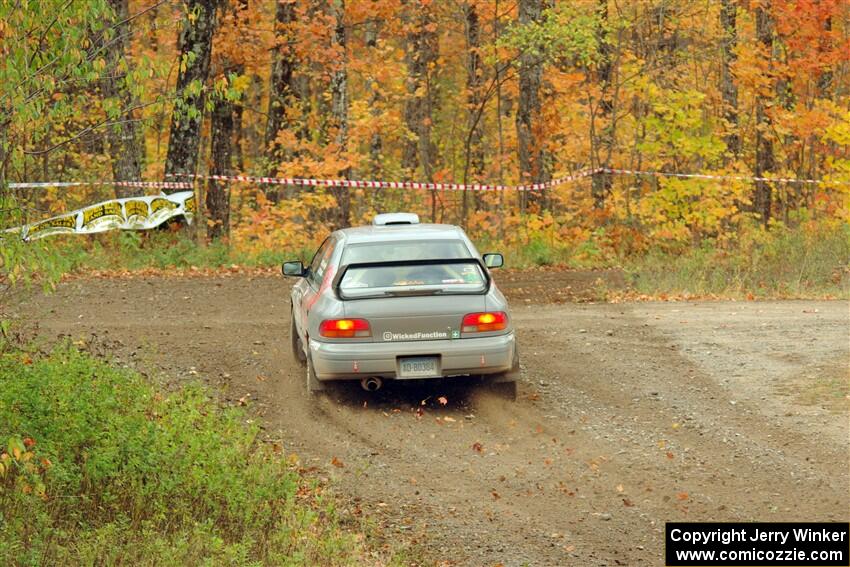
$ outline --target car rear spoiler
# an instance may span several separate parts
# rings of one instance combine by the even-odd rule
[[[354,263],[342,266],[332,281],[332,288],[336,296],[341,300],[345,300],[368,299],[366,298],[345,298],[341,295],[339,286],[347,271],[351,268],[362,268],[385,267],[435,265],[458,264],[474,264],[480,267],[485,280],[485,284],[482,291],[463,293],[463,295],[483,295],[489,292],[491,285],[491,277],[489,272],[482,260],[478,258],[469,258],[443,259],[415,260],[388,261],[376,262]]]

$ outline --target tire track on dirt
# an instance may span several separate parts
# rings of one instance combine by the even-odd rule
[[[204,379],[229,403],[248,403],[271,438],[282,440],[285,451],[297,453],[304,467],[331,478],[350,509],[372,515],[386,535],[422,543],[430,558],[454,565],[655,565],[661,561],[665,520],[742,520],[845,519],[848,502],[848,445],[839,441],[847,416],[806,407],[806,421],[777,414],[777,408],[795,407],[791,398],[778,405],[758,404],[766,389],[747,391],[747,381],[726,384],[726,366],[687,352],[709,328],[712,310],[698,305],[513,305],[524,366],[519,400],[512,404],[476,387],[436,383],[388,388],[375,397],[349,384],[315,400],[306,395],[304,370],[288,354],[288,287],[279,279],[232,276],[227,278],[98,280],[64,283],[53,296],[35,297],[19,307],[38,322],[41,340],[52,341],[58,334],[85,339],[91,349],[174,381]],[[793,349],[798,339],[817,332],[822,346],[817,358],[846,359],[846,304],[835,303],[799,304],[790,309],[786,303],[764,304],[764,321],[783,320],[771,333],[797,329],[780,360],[801,375],[813,362]],[[757,356],[765,331],[741,327],[731,359]],[[690,336],[665,323],[674,309],[694,311],[701,324]],[[819,308],[825,316],[815,324],[795,313]],[[515,273],[511,284],[521,290],[534,288]],[[817,423],[828,424],[836,435],[818,436]]]

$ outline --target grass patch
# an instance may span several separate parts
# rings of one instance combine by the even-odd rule
[[[75,235],[61,236],[35,241],[29,244],[35,253],[44,255],[41,264],[49,264],[61,273],[67,273],[91,270],[138,270],[148,268],[188,268],[192,267],[211,268],[229,266],[234,264],[251,267],[264,267],[278,265],[284,261],[300,257],[311,258],[312,251],[297,250],[270,250],[257,254],[244,253],[221,242],[206,243],[196,241],[188,232],[163,230],[141,231],[116,231],[84,237]]]
[[[545,266],[579,269],[623,268],[629,276],[627,283],[634,292],[651,296],[687,294],[696,296],[786,298],[850,297],[850,227],[847,223],[825,224],[790,229],[780,225],[768,231],[748,227],[734,240],[718,241],[709,238],[694,246],[677,242],[648,248],[625,245],[634,233],[601,228],[572,244],[555,237],[534,236],[523,242],[506,243],[488,238],[475,242],[482,252],[503,252],[508,267],[521,269]],[[162,230],[144,232],[111,232],[88,237],[74,236],[48,238],[27,244],[15,243],[20,252],[13,261],[0,266],[0,289],[4,279],[17,270],[27,271],[27,266],[44,281],[56,281],[61,274],[94,270],[135,271],[150,268],[163,269],[216,268],[234,265],[245,267],[275,267],[290,259],[309,260],[315,250],[265,249],[256,254],[220,242],[208,243],[196,241],[186,232]]]
[[[757,297],[773,298],[834,296],[847,298],[850,285],[850,226],[843,224],[832,227],[822,227],[810,232],[800,229],[793,230],[777,228],[769,233],[759,232],[744,235],[735,247],[720,248],[714,241],[708,241],[699,247],[673,252],[653,252],[623,261],[630,284],[638,292],[652,295],[663,293],[672,294],[715,295],[729,297],[745,297],[751,294]]]
[[[372,551],[359,526],[342,517],[333,498],[319,486],[302,478],[273,445],[258,442],[258,428],[247,423],[244,411],[220,408],[199,386],[164,392],[131,371],[117,369],[66,346],[35,360],[26,352],[8,349],[0,358],[0,563],[14,565],[187,565],[342,565],[393,562]]]
[[[846,413],[850,407],[850,370],[843,361],[825,368],[820,368],[818,374],[799,379],[787,387],[786,391],[794,396],[795,400],[802,405],[811,406],[819,406],[827,409],[834,413]]]

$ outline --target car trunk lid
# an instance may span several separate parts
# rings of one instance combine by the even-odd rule
[[[368,320],[370,325],[372,342],[393,342],[459,339],[461,325],[464,315],[485,310],[485,295],[418,295],[416,296],[397,296],[351,300],[344,303],[345,316],[349,318],[362,318]]]

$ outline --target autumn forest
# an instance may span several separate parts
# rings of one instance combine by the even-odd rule
[[[663,565],[673,558],[718,553],[743,560],[792,551],[838,565],[847,549],[821,542],[701,543],[694,525],[781,525],[786,536],[816,521],[837,538],[847,527],[850,388],[850,0],[0,0],[0,565],[460,566],[465,565]],[[395,211],[464,229],[389,226],[331,234],[348,226],[415,223],[411,216],[373,217]]]
[[[177,180],[194,173],[206,236],[249,249],[314,242],[332,228],[367,221],[375,211],[416,210],[424,219],[462,224],[480,238],[527,243],[533,240],[579,246],[592,241],[625,253],[697,243],[734,241],[742,231],[836,223],[846,218],[850,171],[850,5],[844,0],[575,0],[165,0],[3,1],[0,11],[0,182]],[[514,185],[540,183],[590,171],[585,177],[534,191],[460,191],[315,188],[206,180],[208,174]],[[6,201],[29,221],[112,197],[145,193],[137,188],[94,184],[85,188],[6,191]],[[713,174],[719,178],[694,178],[652,174]]]

